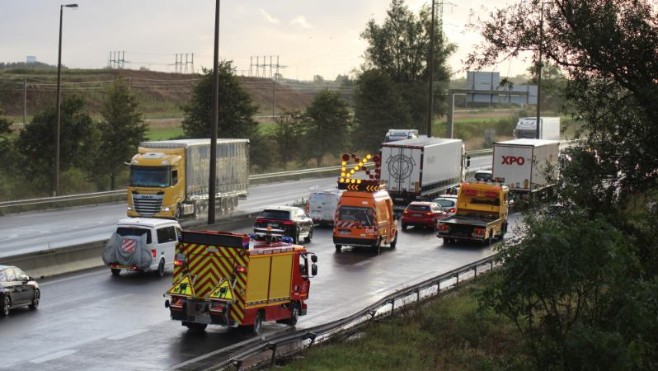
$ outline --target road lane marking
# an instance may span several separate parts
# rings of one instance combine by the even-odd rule
[[[130,337],[138,335],[144,333],[148,331],[147,329],[138,329],[130,331],[124,333],[115,335],[107,338],[109,340],[121,340]]]
[[[39,364],[50,361],[67,356],[73,354],[77,352],[77,350],[64,350],[49,355],[32,360],[30,362],[35,364]]]

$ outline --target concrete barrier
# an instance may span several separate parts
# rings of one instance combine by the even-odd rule
[[[102,251],[110,236],[107,239],[79,245],[12,256],[3,258],[1,264],[18,266],[31,276],[40,279],[87,269],[100,267],[104,265],[101,257]],[[255,214],[242,214],[218,221],[212,225],[188,225],[183,228],[195,229],[214,230],[224,230],[228,231],[246,227],[252,224],[255,218]]]

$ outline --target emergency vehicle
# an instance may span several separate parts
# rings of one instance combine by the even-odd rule
[[[307,314],[307,303],[310,287],[310,278],[317,274],[317,256],[301,246],[290,243],[290,239],[282,236],[281,231],[273,230],[255,238],[246,234],[212,231],[198,231],[184,230],[175,250],[173,284],[166,293],[171,297],[164,302],[173,320],[181,321],[182,325],[193,331],[204,331],[209,324],[250,329],[254,335],[261,333],[263,321],[275,321],[295,326],[299,316]]]
[[[380,170],[380,157],[368,155],[362,159],[352,156],[357,163],[352,169],[347,170],[347,162],[349,156],[343,155],[341,173],[338,182],[338,189],[344,190],[339,199],[334,219],[333,236],[336,252],[340,252],[344,245],[360,247],[367,247],[372,248],[379,252],[382,245],[389,245],[392,249],[396,247],[398,235],[397,224],[393,208],[393,201],[379,179]],[[366,163],[374,161],[374,169],[370,170],[366,169]],[[359,171],[365,174],[368,179],[356,177]]]

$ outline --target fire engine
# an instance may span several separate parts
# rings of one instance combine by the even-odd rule
[[[289,238],[281,236],[283,231],[269,230],[258,236],[226,232],[184,230],[175,249],[173,284],[166,293],[171,297],[164,302],[173,320],[181,321],[182,325],[193,331],[204,331],[209,324],[248,329],[254,334],[261,334],[263,321],[275,321],[295,327],[299,316],[306,314],[311,278],[317,275],[317,256],[301,246],[292,244]]]

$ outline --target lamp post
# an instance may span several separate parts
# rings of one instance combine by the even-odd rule
[[[78,4],[61,4],[60,9],[59,36],[58,53],[57,78],[56,99],[56,119],[55,142],[55,162],[54,175],[53,196],[57,196],[59,189],[59,173],[60,151],[60,112],[61,78],[61,61],[62,39],[62,31],[63,9],[64,7],[71,8],[77,8]]]
[[[219,114],[218,100],[219,90],[219,74],[218,70],[219,64],[219,37],[220,15],[220,0],[216,0],[215,11],[214,41],[213,44],[214,48],[213,63],[213,76],[211,120],[211,144],[210,163],[209,186],[209,191],[208,224],[215,224],[216,178],[216,159],[217,137]]]
[[[538,52],[538,63],[537,67],[538,71],[537,80],[537,96],[536,119],[536,139],[540,138],[541,101],[540,103],[541,95],[541,89],[542,73],[543,65],[542,67],[543,37],[543,30],[544,8],[544,1],[541,4],[540,25],[539,23],[540,32],[540,36]]]

